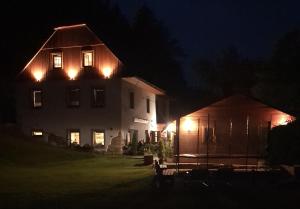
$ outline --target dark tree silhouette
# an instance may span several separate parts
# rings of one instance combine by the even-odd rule
[[[235,47],[230,47],[223,50],[220,54],[215,60],[211,61],[204,59],[199,59],[195,61],[192,67],[195,74],[198,78],[198,82],[203,84],[198,86],[212,95],[212,97],[217,96],[222,96],[229,95],[233,93],[249,93],[251,87],[255,84],[256,78],[256,70],[258,65],[257,61],[246,59],[241,57]]]
[[[178,45],[177,41],[171,38],[166,28],[163,23],[156,19],[151,10],[144,5],[137,13],[132,27],[133,35],[132,39],[133,55],[129,61],[129,65],[128,66],[132,73],[141,77],[171,92],[181,89],[185,85],[180,64],[180,59],[183,55],[183,51]]]
[[[277,43],[274,48],[271,58],[264,66],[263,71],[260,72],[260,80],[259,84],[255,87],[253,91],[257,96],[267,101],[295,114],[299,114],[300,98],[300,81],[299,77],[300,61],[300,30],[293,30],[293,31],[286,33]]]

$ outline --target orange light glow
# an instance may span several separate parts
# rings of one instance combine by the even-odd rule
[[[78,73],[78,70],[73,69],[75,68],[70,68],[67,72],[68,76],[70,80],[75,80],[76,77]]]
[[[291,123],[291,118],[285,115],[286,116],[281,116],[279,120],[278,121],[278,125],[287,125],[290,121]]]
[[[111,67],[106,66],[106,68],[105,66],[102,70],[102,74],[103,74],[105,78],[110,78],[112,74],[113,71]]]
[[[167,132],[175,132],[176,130],[176,128],[175,123],[170,123],[169,125],[168,123],[167,129],[166,127]]]
[[[44,72],[40,70],[36,70],[32,72],[32,74],[36,81],[39,81],[37,82],[41,81],[44,76]]]
[[[294,118],[292,116],[284,114],[280,115],[274,117],[274,122],[272,124],[272,128],[278,126],[282,125],[286,125],[294,120]]]
[[[184,121],[183,126],[184,130],[188,131],[189,132],[194,130],[195,128],[195,123],[189,118],[188,118]]]

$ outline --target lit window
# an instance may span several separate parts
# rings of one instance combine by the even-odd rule
[[[83,54],[83,67],[93,66],[93,51],[84,51]]]
[[[150,113],[150,99],[146,99],[146,107],[147,113]]]
[[[78,131],[70,131],[70,140],[71,144],[76,143],[76,144],[80,144],[80,132]]]
[[[104,135],[105,135],[103,131],[93,131],[93,144],[96,145],[104,145],[105,141],[105,139]]]
[[[130,105],[129,103],[131,109],[134,109],[135,104],[134,103],[134,92],[130,92],[129,97],[129,101]]]
[[[104,107],[105,105],[105,92],[104,88],[93,88],[92,91],[92,105],[95,107]]]
[[[39,130],[36,130],[32,131],[32,136],[43,136],[43,132]]]
[[[42,107],[42,91],[40,90],[33,90],[33,96],[32,94],[33,98],[33,107],[35,108]]]
[[[75,107],[79,106],[80,104],[80,89],[78,88],[70,88],[68,94],[68,106]]]
[[[52,54],[53,60],[53,68],[62,68],[62,53],[54,53]]]

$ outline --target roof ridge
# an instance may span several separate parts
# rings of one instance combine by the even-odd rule
[[[55,30],[60,30],[73,28],[78,27],[88,26],[84,23],[82,24],[78,24],[70,25],[60,26],[53,29]]]

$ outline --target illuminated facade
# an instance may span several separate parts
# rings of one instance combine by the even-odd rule
[[[158,131],[157,126],[157,100],[166,102],[164,91],[137,77],[121,77],[119,73],[122,67],[122,63],[106,46],[85,24],[55,28],[53,33],[40,49],[28,63],[18,77],[17,116],[18,123],[25,134],[37,136],[46,140],[52,135],[80,144],[100,145],[105,150],[110,143],[112,138],[121,134],[123,140],[130,141],[134,132],[140,140],[144,140]]]
[[[180,118],[179,142],[179,152],[181,156],[180,162],[199,162],[205,163],[208,155],[208,163],[247,164],[255,164],[265,155],[268,135],[270,129],[279,125],[285,125],[289,122],[295,120],[295,117],[265,104],[253,98],[242,95],[234,95],[202,108],[190,114],[184,116]],[[171,125],[175,127],[174,121]],[[170,130],[174,132],[175,130]]]

